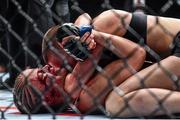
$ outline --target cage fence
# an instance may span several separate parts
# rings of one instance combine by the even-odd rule
[[[52,115],[52,119],[56,119],[58,114],[66,112],[73,113],[80,115],[80,119],[83,119],[86,115],[93,114],[98,114],[110,117],[117,117],[125,111],[128,111],[133,114],[137,114],[135,110],[131,106],[131,100],[138,95],[138,91],[133,93],[134,94],[127,98],[122,97],[126,94],[112,81],[121,73],[122,73],[125,68],[129,73],[137,78],[141,84],[141,88],[148,88],[145,84],[146,79],[157,71],[154,69],[147,75],[143,78],[136,74],[138,71],[128,64],[128,60],[138,51],[139,47],[135,48],[127,57],[122,57],[120,52],[118,58],[124,63],[111,75],[109,75],[108,71],[103,68],[95,57],[88,53],[84,52],[88,57],[93,67],[93,70],[76,76],[78,80],[77,79],[78,86],[73,89],[71,93],[65,92],[62,83],[55,77],[51,75],[45,76],[48,81],[44,87],[43,85],[43,81],[31,80],[36,73],[44,74],[52,69],[52,66],[47,65],[47,59],[44,55],[50,50],[62,63],[63,68],[70,72],[72,72],[74,68],[67,58],[59,49],[54,43],[54,39],[55,33],[50,33],[49,37],[43,37],[48,29],[55,25],[62,25],[63,23],[72,22],[80,15],[86,12],[93,16],[96,16],[106,10],[111,10],[115,17],[121,20],[122,24],[127,27],[124,21],[125,17],[119,16],[114,9],[119,9],[134,12],[136,11],[148,14],[160,16],[164,16],[177,17],[178,11],[175,12],[173,16],[170,10],[174,9],[174,7],[179,7],[179,0],[164,0],[157,8],[153,7],[158,3],[146,0],[125,0],[121,3],[117,3],[112,0],[89,1],[73,0],[68,1],[64,0],[60,1],[56,0],[2,0],[0,11],[0,46],[1,66],[7,70],[0,72],[0,88],[10,91],[14,99],[4,108],[0,106],[0,112],[1,114],[0,119],[6,119],[8,115],[7,112],[15,103],[19,111],[27,114],[28,119],[33,119],[32,115],[36,113],[47,113]],[[130,28],[130,32],[137,38],[139,39],[139,44],[144,48],[148,55],[152,57],[153,61],[145,61],[145,64],[152,64],[156,62],[158,68],[162,70],[167,77],[172,80],[176,91],[179,87],[179,77],[163,66],[160,62],[163,58],[158,53],[151,49],[148,45],[144,44],[144,38],[140,35],[132,28]],[[164,103],[174,92],[170,92],[161,99],[153,92],[147,89],[148,94],[157,102],[157,107],[153,109],[149,116],[145,116],[137,115],[138,118],[155,117],[161,110],[167,118],[180,118],[176,114],[169,112],[167,108],[164,107]],[[114,114],[112,116],[107,110],[104,103],[102,102],[110,91],[114,91],[118,96],[123,98],[123,102],[125,105]],[[108,83],[98,94],[94,93],[90,90],[87,81],[83,81],[89,73],[98,74]],[[80,90],[90,98],[91,103],[86,103],[94,106],[83,112],[78,108],[79,101],[78,97],[74,100],[70,97],[75,93]],[[163,32],[173,39],[173,34],[159,22],[159,17],[156,17],[156,22],[152,28],[148,30],[148,34],[159,25]],[[112,44],[108,37],[106,45],[113,51],[118,51],[118,48]],[[56,74],[61,74],[62,70],[60,67],[56,72]],[[32,70],[27,74],[23,71],[28,68]],[[13,86],[15,82],[17,86],[16,90]],[[16,81],[18,78],[22,82]],[[83,49],[81,45],[79,49]],[[5,82],[8,78],[9,82]],[[62,77],[61,79],[66,79]]]

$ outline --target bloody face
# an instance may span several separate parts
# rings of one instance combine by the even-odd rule
[[[61,69],[60,72],[57,74],[55,69],[52,67],[48,65],[44,66],[46,67],[41,68],[33,69],[35,70],[30,69],[25,71],[24,74],[27,75],[28,75],[30,84],[36,89],[41,92],[43,96],[44,94],[44,99],[48,104],[49,105],[58,104],[63,102],[64,100],[63,94],[65,94],[63,89],[63,85],[65,76],[62,76],[66,74],[60,75]]]
[[[52,67],[49,65],[45,65],[43,68],[27,69],[22,72],[17,78],[14,88],[14,95],[15,103],[18,108],[21,112],[28,113],[22,108],[22,104],[27,110],[32,111],[37,107],[37,105],[44,103],[42,102],[44,101],[49,107],[53,107],[55,106],[60,108],[62,104],[64,104],[65,97],[63,97],[67,94],[65,93],[63,88],[64,80],[66,74],[63,73],[65,71],[62,69],[60,69],[57,71]],[[62,72],[63,74],[61,75]]]

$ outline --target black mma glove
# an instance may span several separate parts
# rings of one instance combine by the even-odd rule
[[[81,43],[81,42],[82,41],[78,40],[74,37],[75,38],[72,38],[63,46],[65,51],[66,51],[66,53],[73,57],[75,59],[79,61],[84,61],[87,57],[88,59],[88,56],[89,52],[88,47],[85,43]],[[73,35],[81,37],[87,32],[90,32],[90,34],[92,30],[92,26],[88,25],[84,25],[79,28],[73,24],[71,23],[66,23],[61,26],[60,27],[57,32],[56,39],[57,37],[58,42],[62,42],[62,40],[63,38],[68,36]]]

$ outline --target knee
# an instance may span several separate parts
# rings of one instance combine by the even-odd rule
[[[78,105],[77,106],[79,110],[83,113],[87,112],[89,110],[94,107],[93,97],[91,96],[90,95],[87,90],[82,90],[79,97]]]
[[[127,94],[126,98],[127,97],[131,97],[132,98],[128,101],[128,105],[129,109],[131,109],[134,111],[130,113],[129,114],[128,116],[148,116],[150,112],[151,113],[158,107],[158,103],[157,98],[152,95],[152,91],[151,93],[148,89],[143,89]]]
[[[137,55],[141,58],[139,59],[145,60],[146,56],[146,52],[144,48],[140,47],[139,47],[136,54],[139,54]]]
[[[131,63],[134,69],[135,68],[137,70],[139,70],[144,63],[146,56],[146,52],[144,48],[140,47],[138,47],[136,51],[136,53],[135,51],[131,57],[133,58],[129,60],[133,61]]]
[[[167,59],[166,57],[167,63],[169,65],[168,69],[171,71],[173,71],[171,72],[177,76],[179,76],[180,74],[180,69],[176,69],[179,68],[180,68],[180,57],[173,55],[169,56]]]
[[[139,62],[141,62],[143,64],[145,60],[146,56],[146,52],[144,48],[143,47],[139,47],[137,53],[135,54],[139,54],[134,56],[139,57]]]
[[[110,93],[105,101],[105,108],[108,114],[108,116],[115,117],[116,116],[118,112],[120,112],[124,105],[124,102],[122,97],[117,94],[117,93],[113,91],[113,92]]]
[[[130,107],[136,112],[140,112],[138,111],[144,112],[141,110],[144,110],[146,105],[148,105],[148,100],[146,98],[147,94],[149,94],[147,90],[146,89],[143,89],[136,91],[126,95],[129,97],[131,97],[131,98],[128,103],[129,104],[129,108]],[[149,97],[148,99],[150,99]]]

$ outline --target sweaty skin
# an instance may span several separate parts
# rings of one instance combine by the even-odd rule
[[[17,108],[23,113],[42,113],[46,111],[46,108],[43,108],[42,102],[44,102],[50,107],[53,109],[57,106],[59,106],[59,107],[63,104],[65,99],[64,98],[65,93],[63,89],[63,78],[65,77],[58,72],[56,72],[56,71],[53,67],[49,65],[46,65],[42,68],[26,69],[19,74],[16,80],[14,87],[13,96],[14,94],[14,102]],[[36,106],[39,106],[38,109],[34,109],[38,107]],[[40,100],[40,96],[42,97]],[[22,106],[23,104],[23,108]]]
[[[180,21],[180,20],[171,18],[159,17],[147,15],[147,28],[148,32],[147,37],[147,44],[150,48],[159,53],[164,53],[169,52],[171,51],[170,47],[169,47],[173,40],[173,38],[177,33],[180,29],[179,24],[175,27],[175,23],[179,23]],[[109,10],[104,12],[97,17],[93,20],[93,25],[96,30],[99,31],[107,33],[114,34],[119,36],[123,36],[126,32],[126,27],[127,27],[131,20],[132,14],[130,13],[119,10]],[[85,85],[87,85],[85,90],[82,90],[80,94],[78,107],[82,112],[86,112],[90,110],[92,107],[92,109],[97,106],[94,102],[94,98],[98,97],[98,101],[95,101],[100,103],[103,105],[104,101],[103,103],[105,97],[110,90],[106,89],[108,91],[106,92],[102,92],[109,84],[107,78],[100,74],[90,79],[88,83]],[[108,95],[107,99],[105,99],[105,103],[109,103],[110,104],[106,104],[106,109],[113,115],[116,113],[112,110],[119,110],[119,104],[118,101],[113,102],[117,97],[113,93],[116,93],[112,90],[112,95]],[[131,66],[137,70],[141,67],[136,67],[133,65],[142,65],[144,59],[143,54],[145,54],[141,51],[142,52],[137,52],[132,58],[133,62],[128,62],[130,66]],[[114,73],[112,70],[116,73],[123,65],[123,61],[122,64],[119,60],[119,62],[115,62],[105,68],[103,69],[108,72],[108,77],[111,78]],[[123,70],[127,72],[118,72],[122,74],[118,77],[119,73],[117,76],[117,81],[119,82],[116,82],[116,76],[114,81],[112,82],[118,83],[114,85],[122,85],[120,84],[133,74],[128,72],[130,71]],[[167,70],[172,67],[173,67],[172,62],[173,64],[173,61],[178,61],[179,57],[171,56],[167,58],[167,59],[164,66]],[[161,68],[160,71],[156,72],[158,76],[163,76],[161,77],[156,77],[156,74],[152,74],[151,80],[157,80],[154,78],[163,78],[167,75],[161,73]],[[150,74],[152,70],[153,67],[150,67],[143,71],[145,72],[139,72],[140,76],[144,74]],[[105,42],[101,39],[96,39],[96,38],[100,38],[104,35],[98,37],[95,35],[95,41],[101,45],[103,46]],[[121,17],[125,17],[124,21],[128,25],[126,26],[124,27],[122,22],[121,20],[117,18],[117,16]],[[170,34],[168,34],[162,30],[162,26],[163,26],[170,31]],[[125,41],[127,41],[120,37],[115,36],[111,37],[114,38],[118,37],[117,38],[119,43],[122,39]],[[129,82],[127,88],[131,89],[131,85],[133,88],[133,83]],[[168,82],[163,83],[168,85],[166,86],[174,87],[173,85]],[[116,48],[122,48],[123,52],[126,56],[127,55],[124,51],[123,46],[119,46]],[[172,72],[177,75],[180,73],[176,70]],[[156,23],[156,19],[157,17],[159,21],[158,26]],[[115,108],[111,107],[111,103],[112,104],[116,107]],[[131,116],[131,114],[127,112],[127,116]],[[139,57],[139,62],[137,57],[138,56],[141,55],[143,56]],[[126,95],[126,91],[121,91],[125,93]],[[116,40],[111,39],[112,41],[116,41]],[[76,73],[81,73],[81,71],[80,71]],[[139,82],[137,82],[137,85],[139,85]],[[98,95],[102,95],[99,98]],[[176,65],[180,64],[177,62]],[[158,84],[156,83],[152,82],[154,84]],[[163,38],[164,39],[159,39],[159,38]],[[117,52],[114,54],[118,54]],[[119,99],[121,98],[119,95]],[[119,117],[122,115],[118,115]],[[154,29],[151,28],[156,28]],[[123,45],[126,46],[128,45]],[[135,88],[138,89],[140,88]],[[71,91],[73,90],[68,90]]]
[[[175,36],[180,30],[180,21],[179,19],[147,15],[147,44],[151,49],[160,54],[166,54],[167,57],[161,61],[147,68],[142,70],[135,75],[127,79],[121,84],[117,87],[114,88],[121,90],[122,97],[114,90],[108,95],[105,101],[105,107],[107,111],[112,116],[120,117],[147,116],[151,114],[156,107],[160,107],[157,104],[158,99],[161,99],[166,95],[172,92],[171,96],[162,104],[165,109],[169,111],[170,114],[175,113],[180,111],[178,108],[180,102],[178,102],[179,98],[175,96],[179,94],[179,88],[177,93],[176,91],[178,86],[173,82],[171,75],[176,77],[180,75],[180,72],[178,68],[180,59],[179,57],[168,54],[166,53],[171,53],[171,45]],[[124,19],[124,23],[127,23],[127,27],[130,22],[132,14],[130,13],[119,10],[108,10],[99,15],[94,21],[97,26],[96,28],[100,31],[111,33],[113,30],[115,35],[122,36],[126,33],[126,27],[123,26],[123,23],[117,16],[123,17],[124,16],[128,16]],[[129,101],[130,106],[126,109],[122,111],[126,104],[125,100],[137,93],[140,93]],[[166,114],[166,111],[161,110],[153,115],[159,115]],[[148,91],[149,90],[156,95],[157,99],[154,98]],[[145,86],[142,85],[144,79]],[[138,79],[142,77],[142,80]],[[86,108],[82,110],[86,111]],[[132,108],[134,112],[130,110]]]
[[[92,33],[94,35],[94,39],[96,43],[96,48],[92,50],[93,59],[88,59],[84,62],[81,63],[73,69],[73,72],[68,74],[65,81],[65,89],[75,100],[80,95],[79,99],[79,103],[77,105],[81,112],[86,112],[84,111],[88,110],[93,107],[93,98],[97,97],[104,89],[104,88],[108,87],[108,82],[101,72],[96,74],[92,74],[93,70],[97,67],[93,65],[93,60],[97,62],[98,62],[101,56],[102,52],[102,46],[118,56],[124,58],[128,57],[132,52],[136,50],[133,55],[129,58],[127,62],[130,67],[130,68],[125,68],[124,65],[125,63],[119,59],[110,63],[104,68],[101,69],[103,69],[105,74],[107,74],[110,79],[114,75],[112,74],[117,74],[117,76],[116,77],[112,79],[112,84],[113,84],[117,85],[121,83],[127,78],[133,74],[133,72],[132,71],[136,71],[141,68],[145,58],[145,51],[141,47],[134,43],[126,39],[106,33],[100,32],[101,31],[96,31],[96,26],[93,24],[95,28]],[[104,104],[104,99],[107,94],[113,88],[109,88],[102,96],[102,98],[99,98],[100,103]],[[110,40],[110,41],[112,45],[115,49],[109,46],[106,40]],[[88,90],[85,89],[83,84],[86,84],[86,86]],[[88,93],[93,94],[94,97],[93,97]],[[134,70],[130,71],[129,69],[133,68],[132,69]],[[84,16],[80,16],[79,19],[82,17]]]

